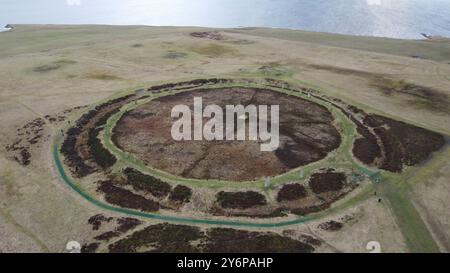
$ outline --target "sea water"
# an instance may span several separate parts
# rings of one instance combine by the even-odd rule
[[[123,25],[203,26],[208,27],[266,27],[299,29],[313,31],[358,35],[413,39],[422,38],[421,32],[433,36],[443,36],[450,37],[450,0],[38,0],[0,0],[0,25],[13,24],[100,24]]]

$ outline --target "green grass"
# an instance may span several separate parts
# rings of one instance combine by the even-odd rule
[[[229,29],[228,31],[261,37],[276,38],[276,39],[303,42],[321,45],[343,48],[353,49],[407,57],[418,56],[423,59],[427,59],[445,63],[450,62],[450,43],[425,40],[408,40],[384,38],[359,36],[354,36],[326,33],[310,32],[298,30],[257,28],[244,28],[240,29]]]
[[[175,59],[186,58],[188,54],[183,52],[172,51],[168,51],[167,53],[163,55],[163,58],[168,59]]]
[[[210,57],[219,57],[228,54],[234,53],[236,51],[233,47],[226,46],[219,44],[214,43],[210,43],[210,44],[203,46],[199,46],[191,47],[190,50],[198,54],[204,55]]]
[[[435,253],[440,252],[439,248],[415,207],[411,201],[409,195],[409,186],[402,176],[388,173],[384,173],[383,176],[384,180],[376,185],[376,189],[382,197],[387,199],[389,207],[390,207],[395,217],[396,222],[401,230],[409,250],[415,253]]]

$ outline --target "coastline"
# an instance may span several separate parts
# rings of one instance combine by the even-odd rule
[[[354,50],[400,56],[417,59],[424,59],[436,61],[443,63],[450,63],[450,39],[434,36],[430,39],[423,38],[414,40],[393,38],[387,38],[368,36],[361,36],[320,32],[314,32],[303,30],[295,30],[278,28],[256,27],[222,28],[211,28],[187,26],[182,27],[135,25],[130,25],[70,24],[65,25],[61,24],[9,24],[15,31],[10,30],[2,31],[9,34],[16,33],[20,36],[26,35],[33,38],[38,45],[44,45],[48,47],[46,36],[53,31],[58,30],[68,34],[72,32],[77,33],[73,37],[77,39],[82,39],[83,35],[79,32],[94,33],[98,33],[99,37],[105,38],[113,33],[118,37],[124,37],[133,36],[133,33],[146,33],[156,31],[164,31],[168,30],[185,32],[194,31],[215,31],[232,34],[248,35],[255,38],[283,40],[294,42],[304,42],[317,45]],[[5,49],[2,55],[9,51],[5,48],[14,48],[13,41],[8,42],[5,38],[2,42]],[[49,47],[58,47],[57,43]]]
[[[298,28],[280,27],[258,26],[247,26],[225,27],[214,27],[190,25],[146,25],[108,24],[56,24],[50,23],[48,24],[7,24],[2,28],[0,28],[0,32],[5,32],[12,31],[16,27],[26,26],[37,27],[90,27],[88,26],[97,27],[131,27],[168,28],[189,28],[210,29],[214,29],[219,31],[236,30],[272,30],[289,31],[302,32],[312,34],[324,35],[342,37],[348,37],[374,39],[387,39],[396,40],[413,41],[446,40],[450,41],[450,37],[430,35],[426,33],[417,33],[417,38],[404,38],[385,36],[357,34],[348,34],[336,32],[318,31],[314,31]]]

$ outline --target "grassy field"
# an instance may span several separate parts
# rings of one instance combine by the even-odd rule
[[[429,40],[407,40],[387,38],[377,38],[364,36],[356,37],[351,37],[347,35],[334,34],[330,33],[315,33],[304,31],[279,29],[275,30],[260,28],[246,28],[238,30],[231,30],[229,31],[255,36],[310,43],[334,47],[343,48],[388,54],[407,57],[412,57],[426,59],[446,63],[450,63],[450,44],[447,39]]]

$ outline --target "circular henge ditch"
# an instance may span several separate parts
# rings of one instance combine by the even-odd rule
[[[100,129],[104,131],[98,137],[106,149],[112,152],[117,159],[117,168],[132,167],[159,178],[178,184],[186,184],[192,186],[210,186],[216,189],[221,187],[234,188],[264,188],[263,178],[267,176],[273,177],[273,186],[298,179],[297,171],[301,168],[307,178],[313,171],[326,167],[350,167],[363,168],[352,160],[350,151],[356,131],[352,122],[337,109],[327,102],[313,97],[303,92],[286,90],[260,85],[219,84],[177,90],[171,89],[161,92],[144,92],[123,105],[108,117],[104,125]],[[230,105],[265,104],[269,106],[275,102],[280,105],[280,148],[287,144],[288,150],[297,151],[304,147],[308,139],[318,142],[307,160],[300,156],[289,163],[284,156],[292,158],[292,154],[269,153],[270,163],[279,163],[278,168],[264,168],[248,169],[252,164],[246,165],[226,166],[233,171],[226,177],[221,173],[206,173],[200,170],[211,168],[212,166],[195,171],[188,167],[179,172],[163,168],[160,162],[145,161],[144,153],[140,153],[139,145],[150,146],[151,153],[159,150],[151,148],[154,143],[144,143],[156,137],[162,140],[161,135],[153,135],[156,131],[148,129],[145,124],[159,124],[170,133],[170,112],[171,106],[179,103],[188,105],[193,102],[194,94],[202,95],[204,104]],[[149,213],[108,205],[99,200],[89,191],[84,191],[80,185],[67,176],[60,161],[57,146],[55,146],[55,159],[59,171],[65,182],[89,201],[103,208],[127,214],[163,220],[221,225],[234,225],[272,227],[301,223],[326,213],[327,209],[313,215],[304,216],[292,221],[288,220],[277,223],[268,223],[201,219],[184,217],[165,216],[159,213]],[[218,152],[201,154],[199,158],[207,158],[212,155],[222,156],[229,146],[243,144],[235,141],[231,141],[218,146]],[[258,160],[259,146],[253,143],[249,154],[254,157],[247,158],[246,161],[253,162]],[[314,126],[308,128],[311,135],[297,134],[295,129],[305,128],[307,124]],[[189,167],[194,162],[199,162],[198,158],[186,157],[182,163]],[[238,159],[243,157],[238,153],[249,151],[242,146],[234,150]],[[365,193],[346,201],[344,205],[362,199]],[[203,146],[216,146],[201,142],[199,151],[209,151],[211,147],[203,148]],[[230,92],[230,98],[223,100],[217,100],[219,94],[223,96],[225,92]],[[180,161],[181,155],[176,153],[171,154],[175,161]],[[166,153],[160,151],[159,155],[155,153],[149,158],[162,156]],[[168,120],[157,120],[165,115],[169,116]],[[132,139],[135,135],[146,136],[142,138]],[[158,111],[154,111],[158,105],[164,104]],[[251,171],[253,176],[242,175]],[[127,140],[134,145],[126,146]],[[172,139],[170,135],[164,141]],[[290,110],[283,113],[282,109]],[[300,112],[298,104],[302,105]],[[213,157],[211,162],[218,159]],[[327,141],[321,142],[324,137]]]

